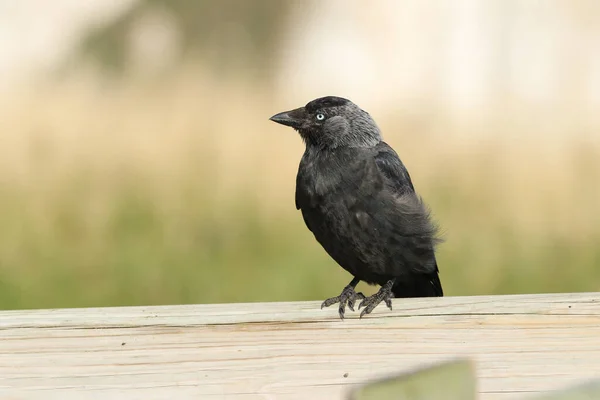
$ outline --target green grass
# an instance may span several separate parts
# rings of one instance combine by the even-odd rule
[[[321,299],[335,294],[348,282],[349,276],[328,257],[304,226],[300,215],[290,203],[290,211],[264,219],[264,211],[256,201],[246,201],[226,207],[219,216],[210,211],[221,208],[201,190],[193,191],[183,185],[173,197],[188,198],[178,207],[165,207],[145,186],[142,179],[132,180],[114,193],[108,204],[109,212],[98,221],[92,217],[91,209],[76,184],[45,206],[46,218],[40,219],[23,198],[6,196],[0,214],[3,224],[0,254],[0,306],[4,309],[260,301]],[[439,259],[446,294],[454,295],[598,290],[600,260],[599,234],[574,243],[552,235],[536,240],[534,246],[526,235],[509,227],[501,229],[492,221],[485,231],[467,220],[473,230],[462,228],[456,236],[446,227],[446,243],[440,246]],[[438,214],[443,221],[452,212],[460,214],[465,210],[452,202],[437,204]],[[239,193],[235,197],[252,199],[252,193]],[[428,198],[445,198],[429,191]]]
[[[211,205],[209,201],[192,198],[187,208],[180,208],[166,214],[149,193],[140,187],[124,189],[115,196],[111,209],[100,228],[86,218],[86,204],[80,204],[76,194],[68,194],[45,210],[52,219],[40,222],[21,201],[0,208],[0,218],[6,222],[4,236],[12,236],[11,241],[17,250],[6,242],[0,251],[1,269],[0,305],[4,308],[60,307],[241,301],[258,301],[317,298],[331,286],[335,291],[345,278],[305,232],[300,219],[279,219],[277,223],[265,224],[258,216],[257,208],[252,203],[228,210],[227,222],[210,215]],[[6,229],[19,225],[20,229]]]

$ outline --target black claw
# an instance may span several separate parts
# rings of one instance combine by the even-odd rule
[[[362,300],[358,307],[359,311],[364,305],[366,300],[366,298]]]
[[[345,307],[348,306],[354,312],[354,305],[357,298],[361,298],[364,299],[364,295],[361,293],[356,293],[354,290],[354,286],[348,285],[343,289],[342,293],[338,296],[327,299],[321,304],[321,309],[328,307],[334,304],[339,303],[339,310],[340,319],[344,320],[345,312]]]
[[[384,301],[387,307],[392,311],[392,304],[391,300],[394,296],[391,290],[393,285],[394,281],[390,281],[381,287],[379,291],[371,296],[364,298],[357,308],[360,309],[364,306],[364,310],[360,313],[360,318],[367,314],[369,314],[376,308],[378,304]]]
[[[354,308],[354,301],[353,299],[349,299],[347,305],[350,310],[354,312],[355,311]]]
[[[386,300],[385,298],[385,303],[390,310],[392,310],[392,304],[391,299],[387,298]]]

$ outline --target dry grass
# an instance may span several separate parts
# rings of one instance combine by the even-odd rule
[[[85,77],[8,95],[0,99],[0,130],[3,139],[0,154],[0,308],[311,299],[336,294],[349,277],[326,256],[307,231],[293,205],[295,173],[303,148],[298,136],[267,121],[269,116],[287,106],[241,79],[226,84],[189,70],[159,85],[133,81],[121,86]],[[543,132],[530,133],[535,123],[484,121],[477,126],[460,126],[450,118],[437,115],[421,118],[392,116],[369,110],[379,120],[387,141],[397,149],[410,170],[418,190],[430,204],[445,233],[446,243],[439,248],[442,279],[448,294],[600,290],[600,210],[600,145],[577,136],[578,127],[564,123],[550,141]]]

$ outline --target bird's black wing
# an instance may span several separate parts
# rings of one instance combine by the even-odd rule
[[[388,182],[397,194],[401,194],[415,191],[409,174],[406,168],[401,161],[397,154],[389,145],[384,142],[380,142],[375,148],[376,153],[375,158],[376,165],[381,173],[386,177]]]
[[[371,223],[381,228],[386,227],[385,232],[391,236],[395,236],[410,240],[417,240],[433,244],[437,241],[436,237],[436,228],[431,222],[428,209],[414,189],[409,173],[394,150],[383,141],[374,148],[374,158],[377,178],[371,177],[374,182],[379,178],[384,182],[383,188],[376,194],[372,194],[379,199],[379,203],[374,203],[380,208],[370,208],[368,213],[372,219]],[[415,243],[410,243],[412,248]]]
[[[420,203],[420,199],[415,192],[409,173],[394,150],[383,141],[376,147],[375,162],[378,169],[386,179],[388,188],[393,191],[395,195],[414,197]],[[435,255],[432,250],[430,260],[422,260],[426,265],[421,266],[420,271],[414,275],[412,282],[399,283],[394,289],[396,297],[435,296],[443,296],[443,290],[438,275],[439,270],[436,262]],[[431,243],[425,246],[432,249],[435,243],[440,242],[439,238],[435,237],[435,228],[433,225],[423,224],[426,229],[422,232],[424,234],[423,238]],[[416,237],[413,246],[420,241]],[[431,232],[426,231],[429,225]],[[406,220],[400,219],[399,221],[403,222]],[[423,212],[427,213],[425,207]],[[428,214],[426,218],[428,221]]]

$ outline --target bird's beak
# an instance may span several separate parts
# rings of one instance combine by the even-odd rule
[[[306,113],[304,107],[302,107],[289,111],[279,113],[271,117],[270,120],[283,125],[292,127],[296,129],[300,127],[305,117]]]

